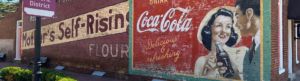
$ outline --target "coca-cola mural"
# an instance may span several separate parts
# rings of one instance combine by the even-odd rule
[[[131,15],[132,19],[130,19],[132,26],[130,29],[130,42],[129,46],[130,50],[129,56],[130,60],[130,73],[163,78],[179,80],[195,80],[207,78],[211,79],[226,80],[228,79],[241,80],[259,81],[261,76],[260,51],[260,22],[260,0],[132,0],[131,7],[132,11]]]

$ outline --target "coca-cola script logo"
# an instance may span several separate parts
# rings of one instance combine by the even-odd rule
[[[165,32],[169,30],[171,32],[173,32],[175,30],[177,32],[181,31],[182,32],[188,31],[192,26],[191,24],[192,18],[185,18],[187,17],[189,13],[192,9],[187,8],[185,9],[178,7],[180,8],[172,8],[167,11],[164,15],[159,15],[147,17],[149,12],[147,11],[143,12],[139,18],[137,24],[137,30],[139,33],[148,32],[146,31],[153,32],[159,32],[159,29],[161,32]],[[176,9],[177,10],[183,12],[179,20],[175,19],[172,19],[174,17]],[[159,24],[160,22],[160,28],[157,28]],[[148,28],[143,28],[146,26]],[[171,19],[173,20],[171,22],[170,18]],[[161,18],[161,23],[160,21]]]

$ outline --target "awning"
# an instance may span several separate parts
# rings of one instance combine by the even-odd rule
[[[288,0],[288,19],[300,20],[300,0]]]

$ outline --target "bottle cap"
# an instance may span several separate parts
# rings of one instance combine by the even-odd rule
[[[216,45],[220,45],[220,42],[216,41],[215,43]]]

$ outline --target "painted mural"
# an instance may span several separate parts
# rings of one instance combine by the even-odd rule
[[[129,49],[128,40],[129,36],[128,32],[129,20],[129,0],[57,0],[56,5],[56,10],[54,18],[42,18],[41,37],[41,56],[46,57],[49,59],[45,65],[49,68],[54,68],[57,66],[65,66],[67,71],[90,74],[95,71],[102,71],[109,75],[108,78],[125,79],[125,73],[128,73],[128,65]],[[24,15],[23,18],[22,48],[22,63],[27,64],[29,60],[33,60],[34,56],[35,28],[35,17]]]
[[[131,13],[132,21],[132,28],[129,30],[132,36],[130,39],[130,44],[132,49],[130,54],[130,73],[171,79],[186,80],[185,76],[189,76],[198,79],[208,78],[213,79],[219,79],[223,80],[227,79],[240,80],[259,81],[261,65],[260,52],[260,28],[261,24],[260,9],[260,0],[132,0],[132,15]]]
[[[111,6],[110,6],[103,8],[90,12],[77,16],[73,17],[57,22],[43,26],[42,27],[41,31],[42,37],[42,42],[41,46],[46,46],[56,44],[68,42],[85,39],[98,37],[122,33],[126,32],[127,26],[128,26],[129,18],[125,15],[128,14],[128,7],[126,6],[129,6],[128,1],[126,2],[118,3],[118,4]],[[35,29],[30,30],[26,31],[23,34],[22,49],[29,49],[34,47],[34,33]],[[124,8],[119,8],[122,7]]]

